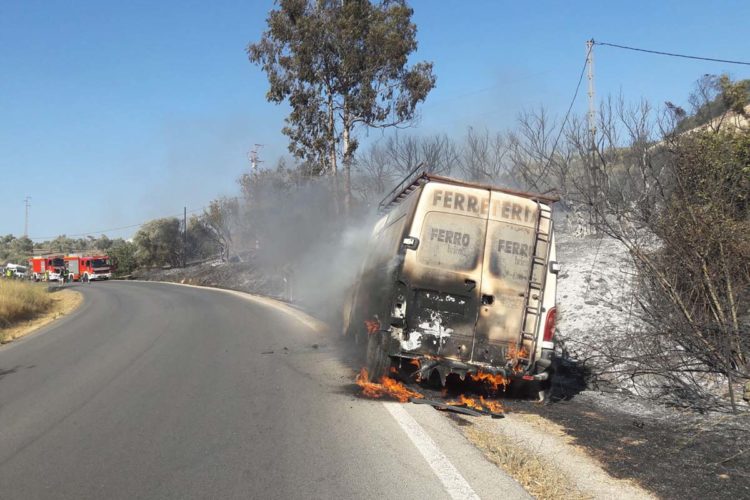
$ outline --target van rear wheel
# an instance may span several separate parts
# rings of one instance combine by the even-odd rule
[[[384,348],[385,335],[383,331],[379,331],[368,335],[366,357],[366,363],[369,379],[371,381],[378,382],[383,376],[387,375],[392,363],[391,359],[386,352]]]

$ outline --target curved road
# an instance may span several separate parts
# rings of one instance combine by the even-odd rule
[[[252,300],[235,293],[157,283],[115,282],[76,286],[84,295],[84,304],[73,314],[34,334],[0,348],[0,499],[66,498],[314,498],[512,498],[525,495],[517,486],[467,444],[450,422],[429,407],[368,401],[358,398],[344,344],[304,315],[269,301]]]

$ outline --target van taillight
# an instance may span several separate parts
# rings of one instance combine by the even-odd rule
[[[556,308],[554,307],[548,311],[546,319],[544,333],[543,337],[543,341],[547,342],[552,341],[554,334],[556,318]]]

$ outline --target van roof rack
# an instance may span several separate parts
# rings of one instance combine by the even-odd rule
[[[429,181],[435,181],[455,185],[497,191],[530,199],[538,202],[553,203],[560,200],[559,196],[548,194],[540,194],[521,191],[485,184],[469,182],[449,177],[432,174],[427,172],[428,167],[421,163],[410,172],[400,183],[382,199],[378,206],[378,212],[384,212],[396,205],[414,191],[421,185]]]
[[[378,206],[378,211],[383,212],[398,203],[412,192],[420,185],[427,174],[426,172],[428,168],[426,164],[420,163],[398,184],[381,200]]]

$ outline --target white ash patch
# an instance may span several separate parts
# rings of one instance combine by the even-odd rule
[[[407,340],[400,340],[400,344],[402,349],[406,351],[410,351],[418,349],[421,345],[421,339],[422,335],[417,331],[413,331],[409,333]]]
[[[438,312],[432,311],[430,321],[423,322],[418,325],[423,334],[437,337],[441,339],[444,337],[448,337],[455,331],[451,328],[447,328],[442,325],[443,321],[442,315]]]

